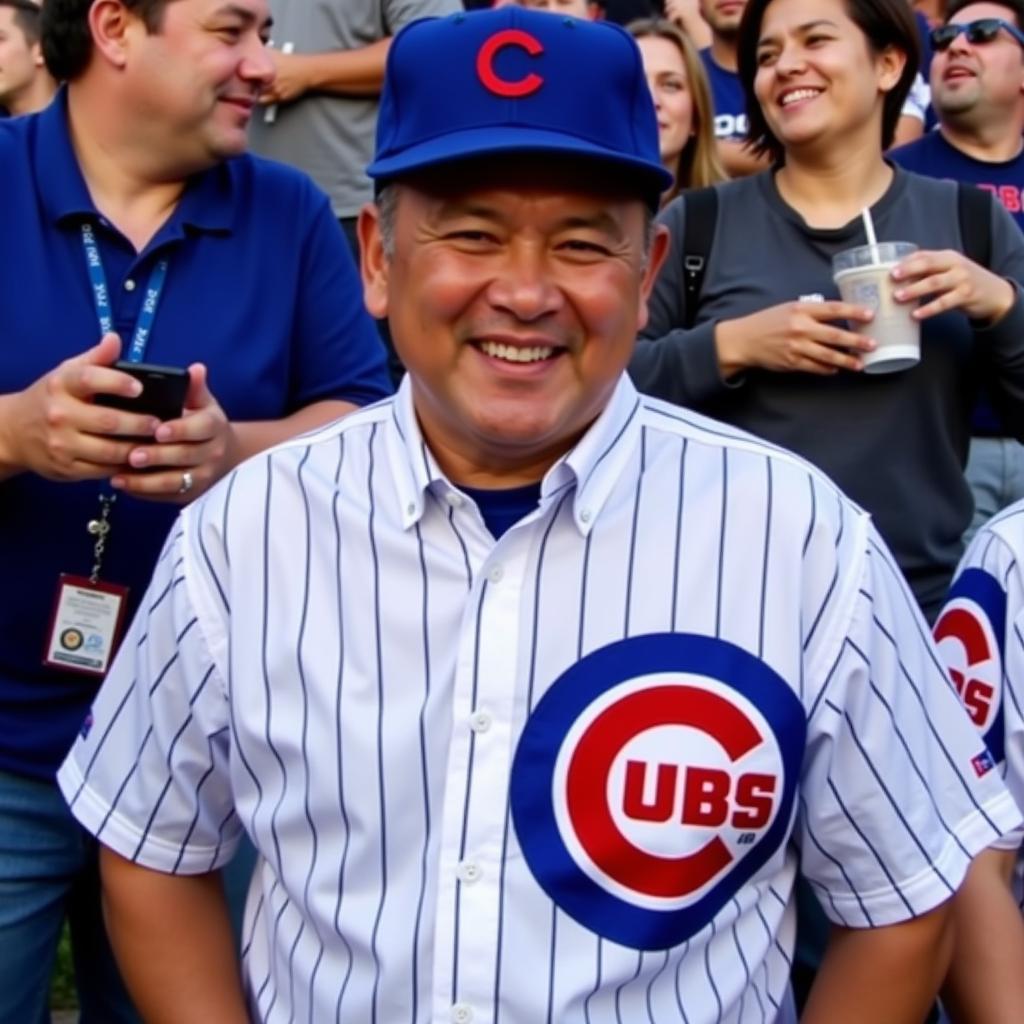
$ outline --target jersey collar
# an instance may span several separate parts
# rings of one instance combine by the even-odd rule
[[[566,490],[573,489],[572,507],[575,525],[582,535],[588,535],[640,441],[640,399],[630,379],[623,374],[603,411],[575,446],[553,465],[544,476],[541,488],[541,509],[559,500]],[[406,375],[392,403],[392,429],[388,433],[388,459],[401,506],[403,528],[408,529],[417,524],[424,513],[427,491],[442,497],[458,489],[443,473],[421,433],[413,405],[411,382]]]

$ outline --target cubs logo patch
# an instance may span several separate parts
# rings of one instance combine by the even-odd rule
[[[537,58],[544,53],[543,45],[533,35],[518,29],[505,29],[496,33],[486,40],[478,53],[476,66],[478,77],[486,89],[497,96],[510,99],[527,97],[538,91],[544,83],[544,77],[531,70],[521,69],[515,79],[506,78],[496,70],[499,55],[510,50],[515,52],[528,54],[529,58]]]
[[[1003,672],[1002,655],[1005,645],[1006,594],[997,580],[982,569],[972,568],[962,573],[951,589],[949,598],[934,628],[934,637],[943,662],[963,704],[997,763],[1003,762],[1005,755],[1002,696],[1003,692]]]
[[[761,660],[726,641],[689,634],[655,634],[623,640],[595,651],[567,670],[547,691],[526,723],[513,763],[510,798],[514,826],[525,858],[538,883],[560,908],[589,930],[633,949],[664,949],[681,943],[704,928],[737,891],[781,849],[789,833],[806,732],[805,710],[789,685]]]

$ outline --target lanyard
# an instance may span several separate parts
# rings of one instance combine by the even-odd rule
[[[168,260],[164,259],[158,262],[152,271],[127,355],[128,362],[142,363],[155,318],[158,303],[165,283],[168,266]],[[81,225],[82,238],[101,334],[113,331],[113,319],[108,286],[99,250],[95,240],[92,225],[86,222]]]

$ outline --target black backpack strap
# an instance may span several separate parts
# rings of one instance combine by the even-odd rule
[[[684,321],[682,326],[687,329],[692,327],[696,318],[703,281],[717,225],[718,195],[714,186],[682,193],[685,214],[683,250]]]
[[[991,266],[992,250],[991,228],[992,214],[992,198],[989,193],[975,186],[964,183],[958,183],[958,218],[964,255],[979,265],[987,269]]]

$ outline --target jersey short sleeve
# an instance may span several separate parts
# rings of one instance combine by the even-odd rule
[[[104,844],[126,858],[153,869],[171,873],[199,873],[216,869],[231,859],[242,830],[234,811],[229,774],[229,712],[224,679],[213,659],[185,579],[185,549],[183,529],[179,519],[160,558],[149,589],[76,742],[58,774],[58,782],[74,816]]]
[[[990,757],[1020,807],[1024,808],[1024,580],[1016,541],[1024,518],[1024,508],[998,518],[993,525],[979,532],[960,563],[945,606],[936,623],[935,636],[942,661],[979,736],[983,739]],[[1024,829],[1019,829],[994,846],[1016,850],[1024,840]]]
[[[795,833],[800,844],[802,869],[832,921],[848,927],[874,927],[897,923],[925,913],[949,898],[961,883],[972,857],[1018,823],[1019,815],[997,772],[979,769],[986,748],[970,724],[940,664],[926,626],[899,571],[872,526],[849,627],[808,711],[808,734]]]

